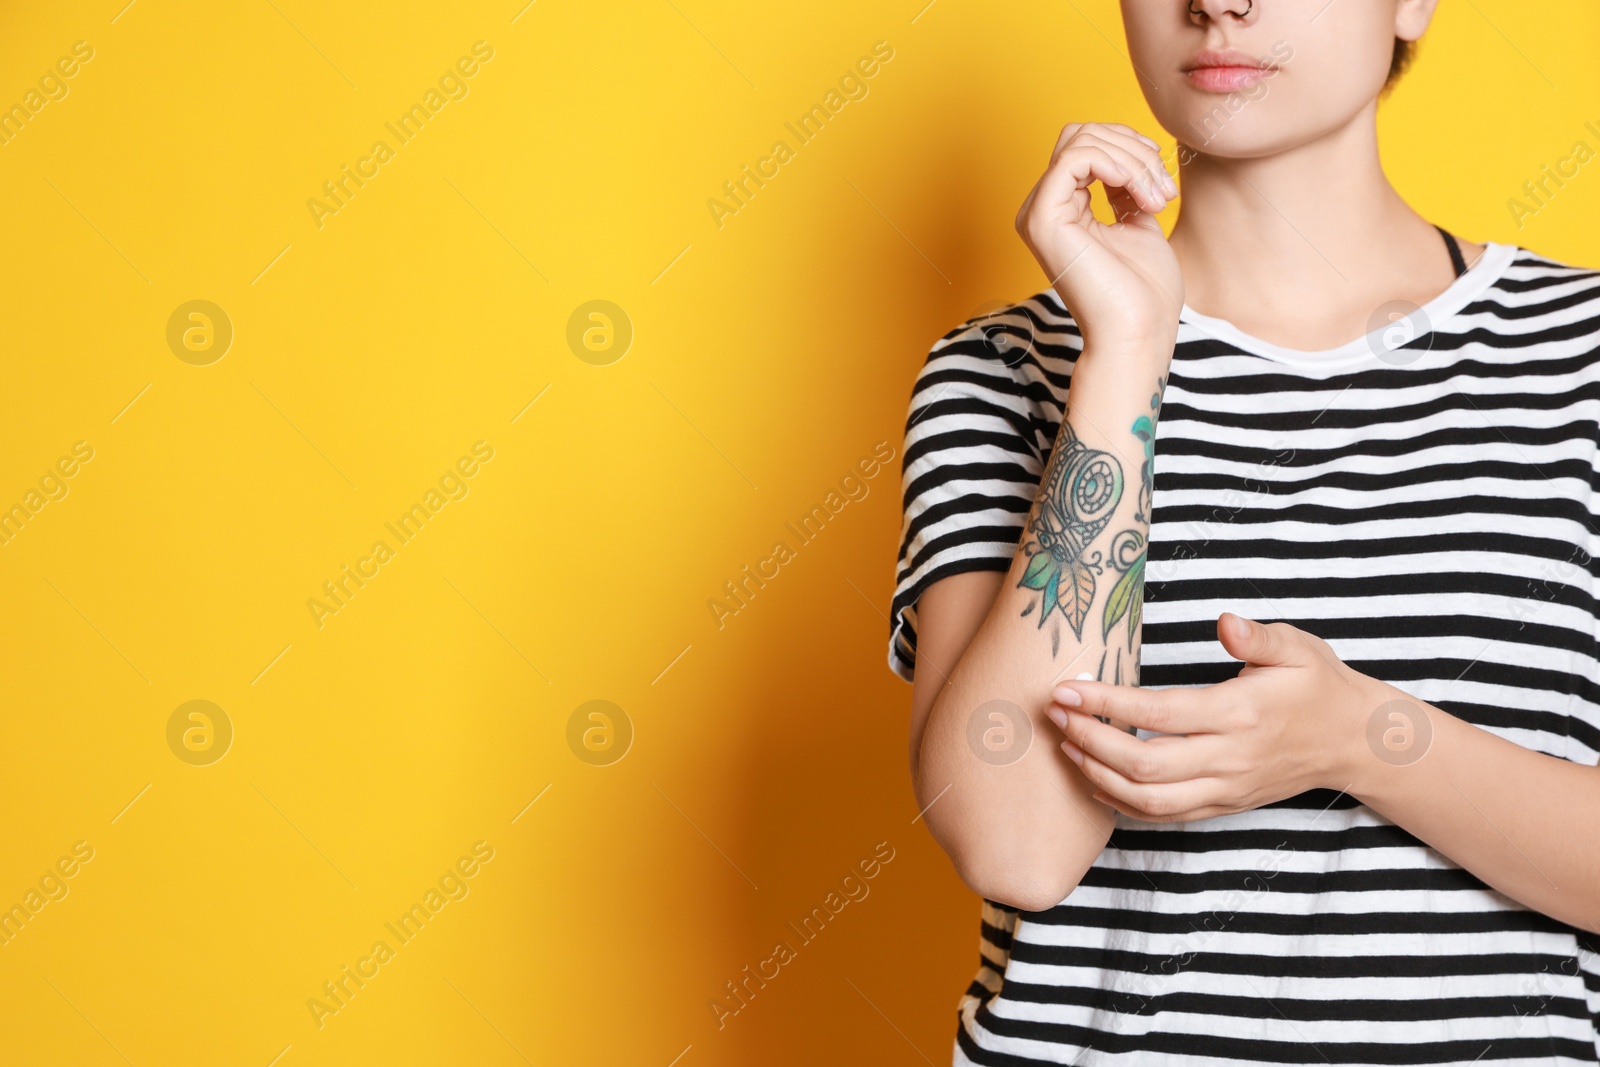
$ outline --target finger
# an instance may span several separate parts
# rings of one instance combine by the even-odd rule
[[[1157,816],[1138,810],[1126,802],[1102,791],[1097,791],[1092,795],[1093,799],[1131,818],[1149,822],[1166,823],[1195,821],[1230,814],[1236,814],[1240,809],[1217,805],[1210,805],[1189,811],[1161,816]]]
[[[1101,682],[1072,680],[1059,683],[1052,691],[1052,700],[1063,706],[1106,717],[1156,733],[1174,734],[1218,733],[1228,729],[1235,694],[1227,682],[1212,686],[1156,690]]]
[[[1225,611],[1218,619],[1217,630],[1219,640],[1230,655],[1249,664],[1265,666],[1291,666],[1305,664],[1314,653],[1308,634],[1286,623],[1262,624]]]
[[[1078,132],[1085,129],[1093,130],[1112,131],[1120,135],[1125,135],[1140,141],[1153,149],[1160,151],[1159,143],[1130,126],[1119,123],[1095,123],[1069,123],[1063,127],[1056,143],[1056,152],[1068,140]]]
[[[1146,160],[1152,174],[1164,188],[1170,199],[1178,196],[1179,190],[1174,173],[1176,166],[1169,170],[1168,161],[1159,143],[1131,128],[1117,124],[1110,124],[1109,129],[1130,138],[1130,149],[1139,152]]]
[[[1020,209],[1015,220],[1015,228],[1025,243],[1036,252],[1051,235],[1047,231],[1049,227],[1063,225],[1062,215],[1069,224],[1092,214],[1091,199],[1087,189],[1073,188],[1055,191],[1051,195],[1067,197],[1065,201],[1057,199],[1055,211],[1050,213],[1041,212],[1036,209],[1046,178],[1051,177],[1048,171],[1037,183]]]
[[[1146,211],[1138,199],[1124,187],[1105,186],[1107,199],[1116,221],[1128,225],[1143,225],[1152,224],[1159,230],[1160,226],[1154,215]]]
[[[1121,124],[1110,124],[1112,128],[1126,133],[1137,138],[1152,149],[1159,156],[1162,150],[1160,143],[1135,129]]]
[[[1091,181],[1098,180],[1107,186],[1125,186],[1133,180],[1133,174],[1102,147],[1094,145],[1082,145],[1070,149],[1059,156],[1041,178],[1036,188],[1034,203],[1030,209],[1030,218],[1038,208],[1063,205],[1077,195],[1086,195],[1085,190]]]
[[[1120,123],[1096,123],[1102,128],[1135,138],[1159,152],[1160,146],[1157,141],[1145,135],[1133,127]]]
[[[1151,175],[1174,196],[1177,192],[1176,185],[1167,169],[1158,143],[1129,126],[1117,123],[1074,123],[1064,127],[1058,139],[1052,158],[1059,153],[1068,142],[1083,134],[1099,137],[1119,144],[1140,156]]]
[[[1128,780],[1146,783],[1173,782],[1218,774],[1221,769],[1220,737],[1213,734],[1198,734],[1191,736],[1168,736],[1140,739],[1085,713],[1053,706],[1046,707],[1046,714],[1062,731],[1068,741],[1087,757],[1084,766],[1091,760],[1108,768]]]
[[[1096,798],[1134,817],[1154,821],[1170,821],[1182,819],[1186,813],[1224,807],[1221,783],[1214,779],[1193,779],[1185,782],[1162,784],[1143,784],[1126,782],[1098,785]]]
[[[1049,162],[1053,163],[1067,143],[1080,131],[1085,128],[1085,123],[1069,123],[1063,127],[1051,151]]]
[[[1097,130],[1083,130],[1062,152],[1063,157],[1089,147],[1095,147],[1109,154],[1132,178],[1122,186],[1135,195],[1143,209],[1153,214],[1165,209],[1171,198],[1168,192],[1169,179],[1159,166],[1159,160],[1153,152],[1136,139],[1119,135],[1106,135]]]
[[[1176,182],[1169,173],[1158,149],[1135,132],[1123,127],[1094,124],[1081,129],[1071,143],[1094,143],[1117,148],[1127,153],[1130,160],[1136,161],[1142,173],[1147,176],[1151,186],[1168,200],[1175,198],[1178,192]]]
[[[1152,175],[1167,194],[1169,199],[1175,199],[1179,194],[1179,188],[1175,177],[1176,163],[1169,169],[1168,160],[1159,145],[1151,139],[1127,127],[1115,126],[1111,128],[1126,137],[1129,149],[1144,159]]]
[[[1033,186],[1019,209],[1015,221],[1015,225],[1018,232],[1026,235],[1028,222],[1033,208],[1039,197],[1046,178],[1052,173],[1047,170]],[[1080,212],[1088,209],[1089,195],[1086,190],[1076,190],[1069,195],[1081,198],[1081,203],[1075,205],[1075,210]]]
[[[1088,146],[1098,147],[1112,153],[1130,174],[1129,187],[1147,189],[1153,196],[1163,197],[1163,208],[1167,192],[1176,192],[1162,167],[1158,154],[1135,135],[1116,130],[1103,124],[1071,124],[1063,129],[1052,158],[1052,167],[1059,163],[1063,155]],[[1146,206],[1156,209],[1147,199]]]

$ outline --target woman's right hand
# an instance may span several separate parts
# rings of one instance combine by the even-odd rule
[[[1184,297],[1182,273],[1156,217],[1177,195],[1177,186],[1163,166],[1156,143],[1123,124],[1075,123],[1063,128],[1050,164],[1021,207],[1015,226],[1083,332],[1086,347],[1141,350],[1159,348],[1169,355]],[[1099,179],[1119,221],[1111,226],[1097,220],[1092,212],[1089,185]]]

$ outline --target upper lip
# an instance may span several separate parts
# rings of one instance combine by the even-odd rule
[[[1198,53],[1182,68],[1186,72],[1202,68],[1237,67],[1268,70],[1277,68],[1272,61],[1232,49],[1220,51],[1206,50]]]

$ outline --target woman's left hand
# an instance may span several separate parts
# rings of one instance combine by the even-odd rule
[[[1218,636],[1226,651],[1247,664],[1236,678],[1206,687],[1153,690],[1089,681],[1060,682],[1046,713],[1068,737],[1062,747],[1097,788],[1095,798],[1136,819],[1158,822],[1189,821],[1245,811],[1316,788],[1346,789],[1366,738],[1368,720],[1389,701],[1405,694],[1346,666],[1323,640],[1285,623],[1260,624],[1226,612],[1218,619]],[[1141,740],[1094,715],[1165,735]]]

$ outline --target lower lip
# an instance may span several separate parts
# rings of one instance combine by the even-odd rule
[[[1248,88],[1266,79],[1273,72],[1267,68],[1244,66],[1204,67],[1188,71],[1187,76],[1192,86],[1203,91],[1221,93],[1233,92]]]

